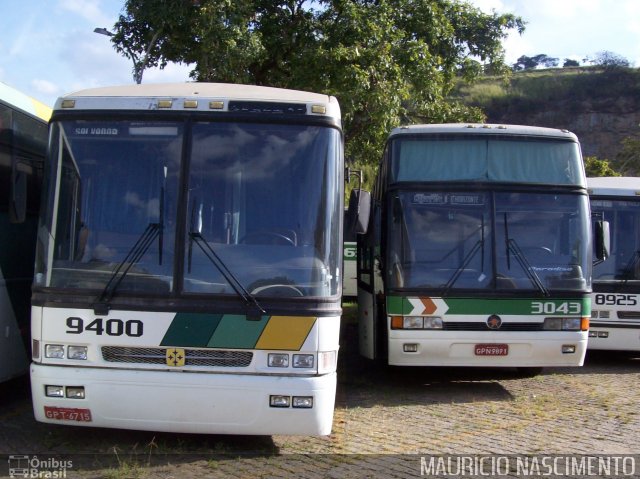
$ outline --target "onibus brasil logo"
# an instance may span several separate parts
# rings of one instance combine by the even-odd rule
[[[10,455],[8,458],[9,472],[9,478],[67,478],[67,470],[72,469],[73,465],[71,460],[62,460],[54,458],[50,458],[42,459],[37,456],[21,455]]]

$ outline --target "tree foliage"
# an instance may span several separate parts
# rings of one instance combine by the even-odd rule
[[[587,177],[600,177],[617,176],[621,175],[613,169],[610,164],[609,160],[604,159],[602,160],[594,156],[584,158],[585,170]]]
[[[613,162],[614,166],[618,171],[625,176],[640,176],[640,138],[629,137],[622,139],[622,148]]]
[[[604,67],[606,69],[625,68],[630,67],[630,62],[624,57],[616,53],[608,51],[601,51],[596,53],[593,57],[588,57],[584,60],[588,63],[591,63],[592,65]]]
[[[377,163],[382,145],[390,129],[404,122],[479,121],[484,117],[479,110],[448,102],[446,98],[458,76],[471,81],[485,69],[505,73],[503,40],[510,30],[524,31],[524,21],[510,14],[486,14],[467,3],[453,0],[219,0],[127,0],[115,28],[114,46],[121,54],[145,58],[145,65],[164,67],[169,61],[195,65],[191,75],[194,80],[254,84],[323,92],[338,97],[343,113],[347,154],[356,164]]]
[[[549,68],[558,66],[559,62],[559,58],[550,57],[545,54],[540,54],[530,57],[523,55],[517,59],[516,63],[512,67],[514,71],[518,71],[525,70],[534,69],[538,67],[542,67]]]
[[[567,57],[564,61],[562,66],[565,68],[570,67],[579,67],[580,65],[580,63],[576,60],[568,58]]]

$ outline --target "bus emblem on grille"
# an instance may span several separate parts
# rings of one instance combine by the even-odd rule
[[[180,348],[172,348],[166,350],[166,362],[167,366],[178,367],[185,365],[185,350]]]
[[[488,318],[486,323],[488,328],[494,330],[500,329],[502,322],[501,318],[497,315],[493,314],[495,315],[492,315]]]

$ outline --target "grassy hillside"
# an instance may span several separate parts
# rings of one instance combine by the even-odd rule
[[[613,160],[620,154],[624,139],[640,139],[640,69],[619,67],[606,69],[601,67],[575,67],[526,71],[514,73],[508,80],[496,77],[486,77],[471,85],[460,84],[452,96],[469,105],[480,107],[486,113],[486,121],[490,123],[521,124],[568,129],[578,135],[584,155]]]

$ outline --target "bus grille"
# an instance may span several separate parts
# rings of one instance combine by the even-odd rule
[[[248,367],[252,361],[253,353],[245,351],[219,350],[185,349],[185,366],[231,367]],[[103,359],[108,362],[136,364],[155,364],[166,365],[166,348],[152,348],[122,347],[104,346],[102,350]]]
[[[446,322],[442,325],[444,330],[455,331],[493,331],[495,330],[490,329],[485,322]],[[495,331],[516,331],[520,332],[531,331],[539,331],[543,330],[543,323],[539,322],[522,322],[524,323],[515,322],[513,323],[502,323],[501,327],[496,330]]]

